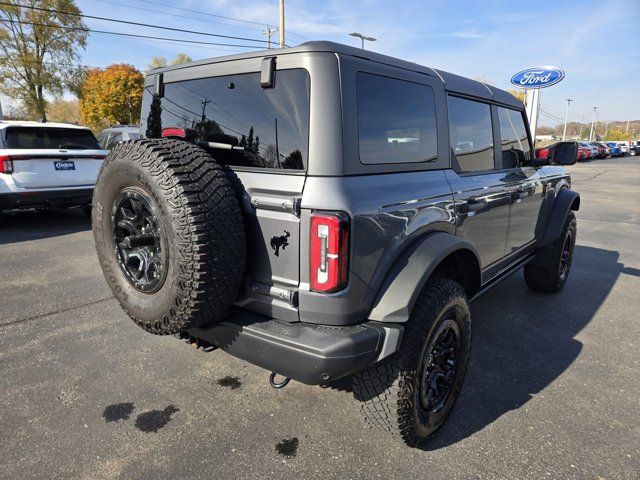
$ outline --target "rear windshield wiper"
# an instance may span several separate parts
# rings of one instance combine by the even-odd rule
[[[76,143],[72,143],[68,142],[70,143],[61,143],[58,148],[63,149],[95,149],[97,148],[86,147],[88,146],[82,144]]]

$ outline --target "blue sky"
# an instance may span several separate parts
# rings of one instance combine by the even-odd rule
[[[348,36],[348,32],[359,31],[378,38],[378,42],[367,44],[372,50],[474,78],[480,78],[499,87],[508,88],[511,74],[529,66],[556,65],[566,70],[564,82],[542,91],[541,108],[553,116],[564,117],[567,96],[572,98],[570,120],[590,120],[593,106],[599,106],[601,120],[640,119],[640,0],[538,0],[529,2],[456,0],[442,1],[390,0],[287,0],[287,44],[296,44],[313,39],[325,39],[358,46],[359,40]],[[232,21],[158,6],[163,3],[277,26],[278,12],[277,0],[102,0],[76,0],[83,13],[210,32],[262,39],[260,25]],[[130,63],[144,70],[152,56],[171,57],[181,50],[197,59],[246,50],[226,47],[210,48],[92,34],[82,60],[84,64],[102,66],[112,63]],[[116,24],[94,20],[86,20],[91,28],[143,34],[217,41],[213,38]],[[547,117],[541,117],[541,124],[557,123]]]

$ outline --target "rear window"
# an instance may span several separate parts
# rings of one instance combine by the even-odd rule
[[[13,149],[92,149],[90,150],[100,149],[98,142],[90,130],[80,129],[75,129],[34,127],[10,127],[6,129],[5,143],[6,148]]]
[[[260,88],[260,73],[255,73],[199,79],[165,84],[162,99],[153,99],[150,88],[145,90],[143,102],[143,115],[141,131],[149,138],[161,137],[163,128],[177,127],[192,130],[201,145],[208,149],[216,161],[224,165],[277,169],[304,170],[307,164],[309,128],[309,75],[304,69],[277,70],[274,88]],[[208,146],[202,142],[213,142],[216,146]]]
[[[356,79],[359,146],[360,160],[365,164],[414,163],[434,160],[437,156],[437,136],[434,91],[428,86],[397,79],[359,72]]]

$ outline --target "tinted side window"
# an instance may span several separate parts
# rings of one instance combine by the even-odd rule
[[[109,136],[109,132],[102,132],[97,138],[98,142],[103,150],[105,146]]]
[[[115,147],[115,145],[123,140],[123,136],[122,133],[117,133],[112,135],[106,143],[105,149],[109,150]]]
[[[160,137],[163,128],[178,127],[192,130],[202,144],[219,163],[226,165],[280,169],[304,170],[307,163],[309,128],[309,75],[304,69],[277,70],[275,88],[263,89],[260,85],[260,73],[253,73],[191,80],[165,84],[164,95],[161,99],[153,99],[149,88],[145,90],[143,102],[143,115],[141,131],[151,138]],[[218,144],[208,146],[202,142]]]
[[[360,161],[365,164],[403,163],[431,161],[437,157],[437,141],[434,91],[428,86],[371,74],[358,72],[356,80]]]
[[[494,169],[494,157],[491,109],[488,104],[455,97],[448,97],[450,142],[460,169],[464,172],[489,170]]]
[[[503,168],[512,168],[531,164],[531,150],[523,117],[521,112],[515,110],[499,107],[498,112],[501,136],[502,154],[502,160]]]

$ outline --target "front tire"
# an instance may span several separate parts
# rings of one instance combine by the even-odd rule
[[[524,273],[525,280],[529,288],[539,291],[550,293],[555,293],[560,291],[564,287],[570,271],[576,239],[577,231],[577,224],[575,215],[573,211],[569,211],[565,220],[562,232],[556,241],[539,253],[539,255],[547,256],[548,260],[545,265],[531,264],[525,266]]]
[[[410,446],[420,446],[443,425],[458,398],[467,368],[470,353],[471,335],[471,320],[465,292],[459,284],[447,279],[431,279],[419,296],[404,330],[401,348],[390,357],[355,375],[353,379],[354,397],[360,402],[360,407],[366,423],[376,427]]]

